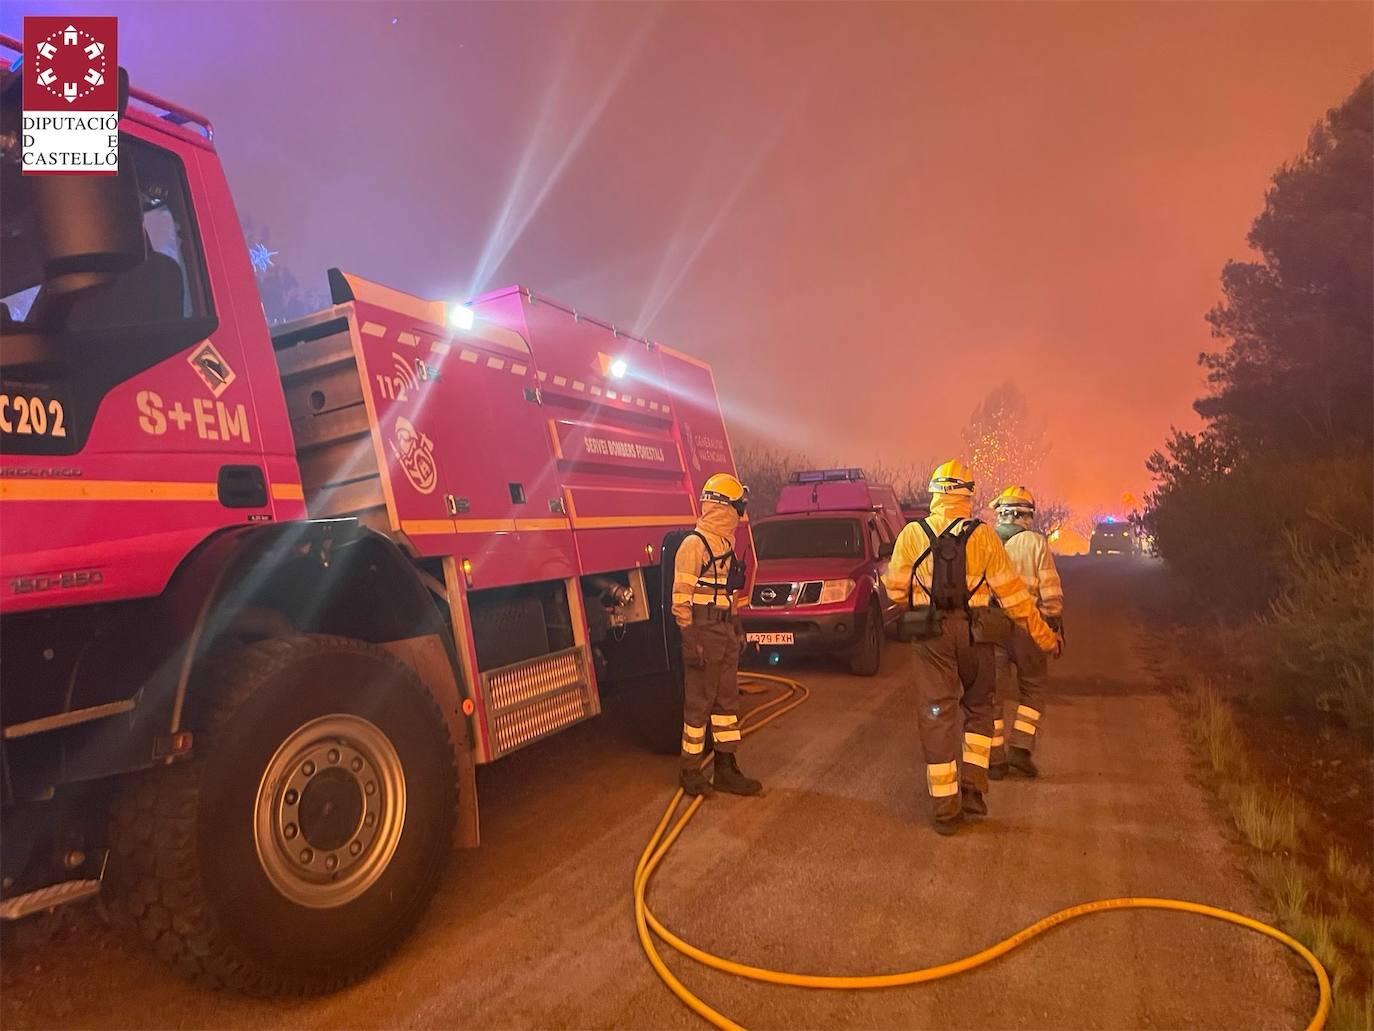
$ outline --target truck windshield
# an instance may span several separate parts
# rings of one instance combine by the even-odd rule
[[[753,536],[758,557],[762,559],[830,558],[863,558],[862,525],[857,519],[807,518],[763,523],[754,527]]]

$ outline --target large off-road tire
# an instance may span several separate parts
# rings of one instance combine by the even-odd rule
[[[861,640],[855,653],[848,659],[850,673],[857,676],[871,677],[876,675],[880,670],[884,636],[883,632],[881,611],[876,601],[870,603]]]
[[[377,646],[337,636],[294,636],[248,645],[224,657],[193,689],[187,721],[194,734],[194,759],[135,777],[123,788],[114,808],[111,872],[119,912],[178,973],[200,984],[262,995],[302,995],[331,991],[354,981],[382,962],[408,934],[430,900],[451,845],[456,815],[456,765],[446,723],[428,691],[411,669]]]

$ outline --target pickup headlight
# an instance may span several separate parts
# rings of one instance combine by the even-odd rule
[[[818,604],[824,604],[840,602],[844,600],[855,590],[856,584],[853,579],[841,579],[839,580],[826,580],[822,582],[822,588]]]

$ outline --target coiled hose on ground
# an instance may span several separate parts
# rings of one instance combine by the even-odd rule
[[[784,972],[743,964],[709,953],[679,938],[656,918],[646,902],[647,889],[654,873],[700,807],[703,799],[696,797],[673,823],[684,793],[676,791],[637,863],[633,884],[634,912],[639,940],[656,973],[681,1001],[716,1027],[730,1031],[744,1031],[743,1027],[692,993],[668,968],[655,946],[655,936],[677,952],[713,969],[759,982],[807,988],[856,990],[890,988],[942,979],[984,965],[1058,925],[1089,914],[1121,909],[1160,909],[1192,913],[1244,927],[1278,941],[1299,955],[1309,966],[1317,979],[1319,999],[1306,1031],[1322,1031],[1332,1002],[1329,976],[1316,956],[1302,943],[1274,927],[1232,911],[1195,902],[1165,898],[1125,897],[1096,900],[1059,910],[987,948],[951,962],[894,973],[867,975],[821,975]],[[741,731],[746,736],[803,703],[810,694],[804,685],[788,678],[760,673],[745,673],[740,680],[779,685],[785,689],[741,718]]]

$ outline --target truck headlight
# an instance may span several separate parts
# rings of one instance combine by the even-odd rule
[[[839,602],[845,600],[854,590],[856,586],[855,581],[851,579],[841,579],[837,580],[826,580],[822,582],[822,588],[818,604],[823,604]]]

